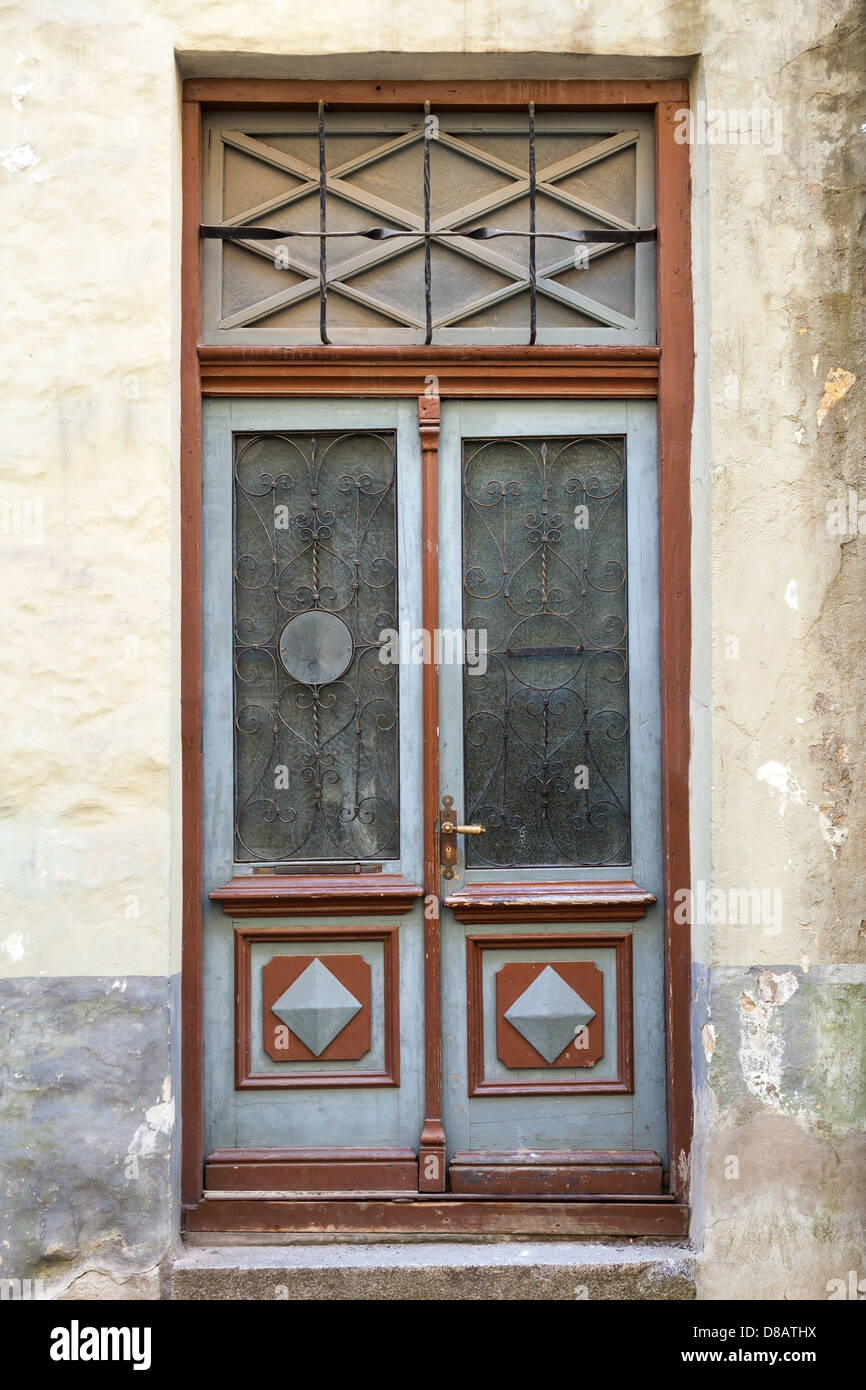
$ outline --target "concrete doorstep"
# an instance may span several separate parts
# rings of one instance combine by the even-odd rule
[[[354,1301],[405,1300],[558,1300],[642,1300],[685,1301],[695,1299],[695,1254],[685,1246],[618,1246],[569,1242],[475,1244],[431,1243],[398,1244],[258,1245],[190,1246],[175,1259],[171,1274],[171,1297],[176,1300],[349,1300]]]

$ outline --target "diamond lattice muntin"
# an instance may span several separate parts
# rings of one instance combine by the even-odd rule
[[[567,982],[551,966],[547,966],[531,983],[505,1013],[504,1017],[549,1064],[553,1063],[574,1039],[577,1032],[595,1017],[595,1012]]]
[[[425,130],[423,111],[366,113],[328,111],[325,121],[327,229],[340,235],[328,241],[325,275],[328,333],[334,343],[421,343],[425,342],[423,161]],[[600,332],[617,338],[649,327],[639,307],[638,287],[652,271],[653,248],[602,242],[581,249],[543,233],[638,228],[638,188],[642,134],[640,120],[623,129],[617,121],[540,113],[535,120],[538,342],[568,342]],[[529,228],[529,139],[526,113],[437,112],[430,145],[432,342],[525,342],[529,317],[529,240],[520,234],[482,242],[459,234],[485,223],[518,234]],[[311,235],[281,241],[249,238],[204,249],[205,331],[214,340],[254,341],[256,334],[276,342],[319,343],[320,240]],[[294,232],[316,233],[320,209],[319,154],[315,112],[275,116],[272,129],[218,128],[207,220],[227,226],[266,225]],[[376,243],[350,234],[381,225],[408,235]]]
[[[272,1010],[296,1035],[315,1056],[320,1056],[361,1009],[362,1005],[319,959],[315,958],[312,962],[272,1006]]]

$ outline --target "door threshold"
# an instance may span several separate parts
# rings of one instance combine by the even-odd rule
[[[688,1230],[688,1207],[669,1196],[602,1200],[583,1196],[522,1198],[509,1201],[495,1195],[407,1194],[388,1199],[377,1193],[374,1197],[359,1198],[357,1193],[297,1195],[210,1192],[184,1213],[187,1232],[289,1232],[342,1231],[355,1233],[496,1235],[534,1238],[592,1236],[685,1237]]]
[[[249,1249],[278,1247],[295,1248],[339,1246],[361,1249],[372,1246],[387,1246],[396,1249],[405,1246],[427,1245],[437,1248],[444,1245],[491,1247],[528,1244],[525,1237],[505,1233],[419,1232],[355,1231],[250,1231],[240,1230],[207,1231],[187,1230],[181,1233],[181,1249],[186,1250],[205,1249],[213,1253],[236,1247]],[[694,1254],[694,1249],[687,1237],[660,1237],[654,1244],[651,1237],[596,1236],[578,1237],[554,1234],[535,1237],[534,1242],[559,1247],[571,1245],[582,1250],[634,1251],[645,1252],[656,1250],[672,1253]]]

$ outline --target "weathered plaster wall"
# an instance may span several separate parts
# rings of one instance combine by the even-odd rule
[[[3,1151],[0,1220],[3,1229],[0,1277],[41,1279],[46,1289],[63,1288],[99,1273],[108,1277],[109,1286],[130,1296],[159,1296],[159,1267],[172,1237],[170,1146],[176,1108],[166,1064],[170,1043],[170,1001],[165,979],[66,977],[0,979],[0,1085],[3,1097]]]
[[[702,44],[699,91],[712,106],[739,107],[758,99],[779,113],[778,151],[726,145],[693,151],[698,222],[709,240],[706,318],[699,320],[699,378],[707,372],[706,455],[708,469],[694,500],[697,513],[708,486],[711,538],[712,687],[709,704],[713,758],[710,862],[696,860],[693,877],[721,893],[706,928],[695,929],[696,991],[709,1085],[697,1108],[706,1115],[704,1256],[699,1263],[699,1297],[827,1298],[829,1280],[863,1274],[864,1145],[864,738],[864,537],[828,530],[828,506],[854,489],[866,500],[864,460],[862,251],[857,253],[866,144],[857,97],[863,65],[862,17],[844,7],[784,9],[796,29],[773,32],[769,9],[751,5],[740,8],[741,42]],[[743,914],[743,891],[763,893],[760,911]],[[704,561],[695,550],[696,588]],[[808,9],[815,23],[797,33]]]
[[[172,1065],[164,1009],[178,957],[177,408],[178,285],[177,54],[188,72],[351,75],[692,74],[694,104],[768,111],[765,143],[693,145],[697,349],[694,473],[696,623],[692,816],[695,880],[722,891],[764,889],[771,909],[757,925],[695,923],[696,1038],[698,1135],[693,1169],[701,1296],[826,1296],[826,1281],[861,1266],[854,1220],[861,1194],[849,1158],[862,1123],[856,996],[863,978],[863,536],[829,531],[826,505],[854,490],[864,507],[862,317],[854,253],[864,138],[857,99],[864,59],[856,4],[633,0],[606,7],[583,0],[443,2],[420,23],[410,0],[327,0],[313,8],[287,0],[200,4],[32,0],[3,11],[0,146],[5,294],[0,544],[5,639],[0,659],[4,738],[1,972],[26,1001],[9,1043],[14,1050],[31,1024],[47,1041],[0,1073],[19,1181],[54,1193],[44,1221],[16,1199],[13,1235],[0,1234],[0,1271],[24,1276],[53,1268],[58,1284],[91,1270],[146,1274],[168,1241],[171,1221],[163,1137],[149,1155],[144,1196],[122,1201],[117,1156],[154,1107],[170,1106]],[[68,1158],[78,1105],[67,1107],[61,1080],[75,1038],[75,1093],[104,1139]],[[125,1028],[139,1032],[141,1052],[124,1063],[124,1094],[103,1081]],[[50,1113],[59,1137],[40,1145],[33,1130]]]

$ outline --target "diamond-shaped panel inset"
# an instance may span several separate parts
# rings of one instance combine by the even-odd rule
[[[547,966],[524,991],[505,1013],[504,1017],[548,1063],[552,1064],[573,1040],[578,1030],[591,1022],[596,1013],[581,997],[552,967]]]
[[[287,1025],[316,1056],[320,1056],[330,1044],[362,1008],[362,1004],[316,957],[307,968],[271,1007],[273,1012]]]

